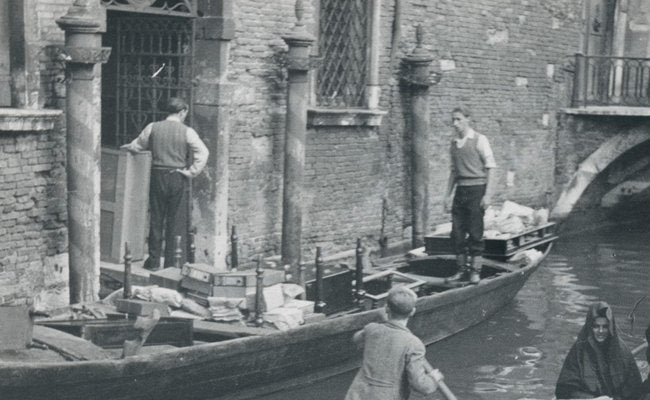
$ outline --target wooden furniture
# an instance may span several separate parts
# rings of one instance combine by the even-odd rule
[[[129,151],[103,148],[101,163],[101,205],[100,228],[100,251],[102,260],[117,263],[122,263],[124,255],[124,244],[128,242],[133,260],[140,260],[144,258],[145,244],[147,233],[147,224],[151,159],[151,152],[141,152],[133,155]]]
[[[500,260],[504,260],[521,251],[537,247],[546,243],[549,243],[558,238],[555,232],[555,223],[550,222],[542,225],[529,228],[517,233],[504,235],[498,238],[490,238],[484,237],[484,242],[485,246],[483,256]],[[432,235],[430,236],[425,236],[425,252],[430,255],[453,254],[454,252],[449,235]]]

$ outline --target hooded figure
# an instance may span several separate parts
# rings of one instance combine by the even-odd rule
[[[611,308],[606,302],[598,302],[591,305],[587,313],[586,321],[578,336],[577,340],[570,350],[565,360],[557,382],[555,395],[559,399],[590,398],[602,396],[608,396],[616,400],[636,400],[640,397],[641,376],[633,356],[627,347],[619,337]]]

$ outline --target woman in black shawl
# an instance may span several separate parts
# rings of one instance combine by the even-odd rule
[[[640,397],[641,377],[633,356],[629,350],[619,337],[611,308],[606,302],[598,302],[590,306],[587,314],[586,321],[564,362],[556,387],[556,399],[587,399],[596,398],[620,400],[636,400]]]

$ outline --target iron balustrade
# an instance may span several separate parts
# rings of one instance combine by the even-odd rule
[[[606,106],[650,107],[650,58],[640,58],[588,55],[577,54],[576,59],[572,103],[573,107]]]

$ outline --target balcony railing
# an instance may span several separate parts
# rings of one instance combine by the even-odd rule
[[[637,58],[606,56],[587,56],[577,53],[576,58],[572,107],[604,106],[650,107],[650,58]]]

